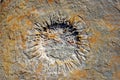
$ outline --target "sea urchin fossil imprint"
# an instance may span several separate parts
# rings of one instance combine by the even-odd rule
[[[58,73],[66,71],[72,71],[73,69],[77,69],[81,67],[82,63],[86,60],[86,53],[88,53],[90,51],[88,39],[88,35],[86,31],[86,27],[87,28],[84,22],[79,20],[78,21],[74,20],[71,23],[70,19],[64,18],[63,18],[60,16],[56,16],[56,14],[55,14],[48,20],[46,20],[42,22],[42,24],[39,22],[35,22],[34,25],[33,29],[29,30],[28,32],[27,41],[26,46],[27,44],[27,49],[24,50],[24,54],[30,59],[39,58],[41,61],[43,66],[44,66],[42,70],[43,70],[43,72],[51,74],[51,72],[54,73]],[[79,18],[78,15],[77,17]]]

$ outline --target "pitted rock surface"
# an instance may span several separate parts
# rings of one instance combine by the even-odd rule
[[[119,80],[120,78],[120,20],[120,0],[0,0],[0,80]]]

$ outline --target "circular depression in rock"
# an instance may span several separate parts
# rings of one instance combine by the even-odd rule
[[[85,24],[79,21],[74,21],[72,24],[69,20],[61,19],[63,20],[56,19],[55,21],[54,17],[52,20],[51,18],[50,25],[47,20],[45,21],[41,24],[40,22],[36,22],[34,23],[35,25],[32,29],[28,31],[27,41],[26,43],[27,47],[24,51],[24,53],[28,58],[29,59],[39,59],[44,67],[43,68],[42,70],[43,74],[46,73],[53,74],[55,71],[55,73],[59,73],[65,71],[71,71],[75,69],[81,68],[82,64],[86,59],[86,53],[88,53],[90,49],[89,48],[88,35],[85,29],[87,29],[86,28]]]

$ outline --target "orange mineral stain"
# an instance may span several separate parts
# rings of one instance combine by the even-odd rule
[[[97,43],[99,40],[101,36],[101,33],[95,30],[93,30],[93,34],[89,39],[90,43]]]
[[[40,63],[37,68],[36,71],[36,73],[40,73],[42,69],[42,63]]]
[[[4,8],[8,6],[11,1],[12,0],[6,0],[2,5]]]
[[[49,5],[50,4],[54,2],[54,0],[48,0]]]
[[[26,24],[30,26],[32,25],[32,22],[30,20],[26,20]]]
[[[6,46],[6,50],[3,51],[2,57],[3,63],[2,62],[4,70],[7,76],[8,75],[9,75],[11,71],[11,65],[12,65],[10,52],[11,50],[9,47],[9,41],[11,40],[7,40],[4,42],[4,46]]]
[[[56,34],[48,34],[48,38],[51,39],[52,39],[56,38]]]
[[[21,43],[23,48],[26,48],[26,34],[28,33],[24,32],[23,32],[21,36],[22,42],[23,43]]]
[[[119,80],[120,78],[120,71],[118,71],[114,73],[113,76],[113,80]]]
[[[80,18],[78,16],[74,15],[72,16],[71,16],[70,20],[69,20],[72,25],[75,21],[76,22],[80,21]]]
[[[9,22],[16,16],[10,16],[7,18],[7,22]]]
[[[21,27],[16,23],[14,23],[10,28],[11,31],[15,31],[19,29]]]
[[[119,77],[120,80],[120,71],[118,70],[117,69],[118,65],[119,67],[120,61],[120,56],[113,56],[110,61],[109,64],[109,68],[111,69],[115,69],[115,71],[113,75],[113,78],[118,77],[117,78]],[[113,80],[114,80],[115,79],[113,79]]]
[[[22,15],[18,17],[17,20],[20,21],[26,16],[24,15]]]
[[[71,75],[77,79],[78,78],[86,78],[87,76],[87,72],[84,70],[76,70],[72,72]]]
[[[114,65],[115,67],[115,64],[120,64],[120,56],[114,56],[111,58],[110,65],[113,66]]]
[[[26,3],[30,2],[28,1],[30,0],[25,0]]]

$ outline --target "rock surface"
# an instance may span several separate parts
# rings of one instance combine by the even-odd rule
[[[120,0],[0,0],[0,80],[120,80],[120,22]]]

